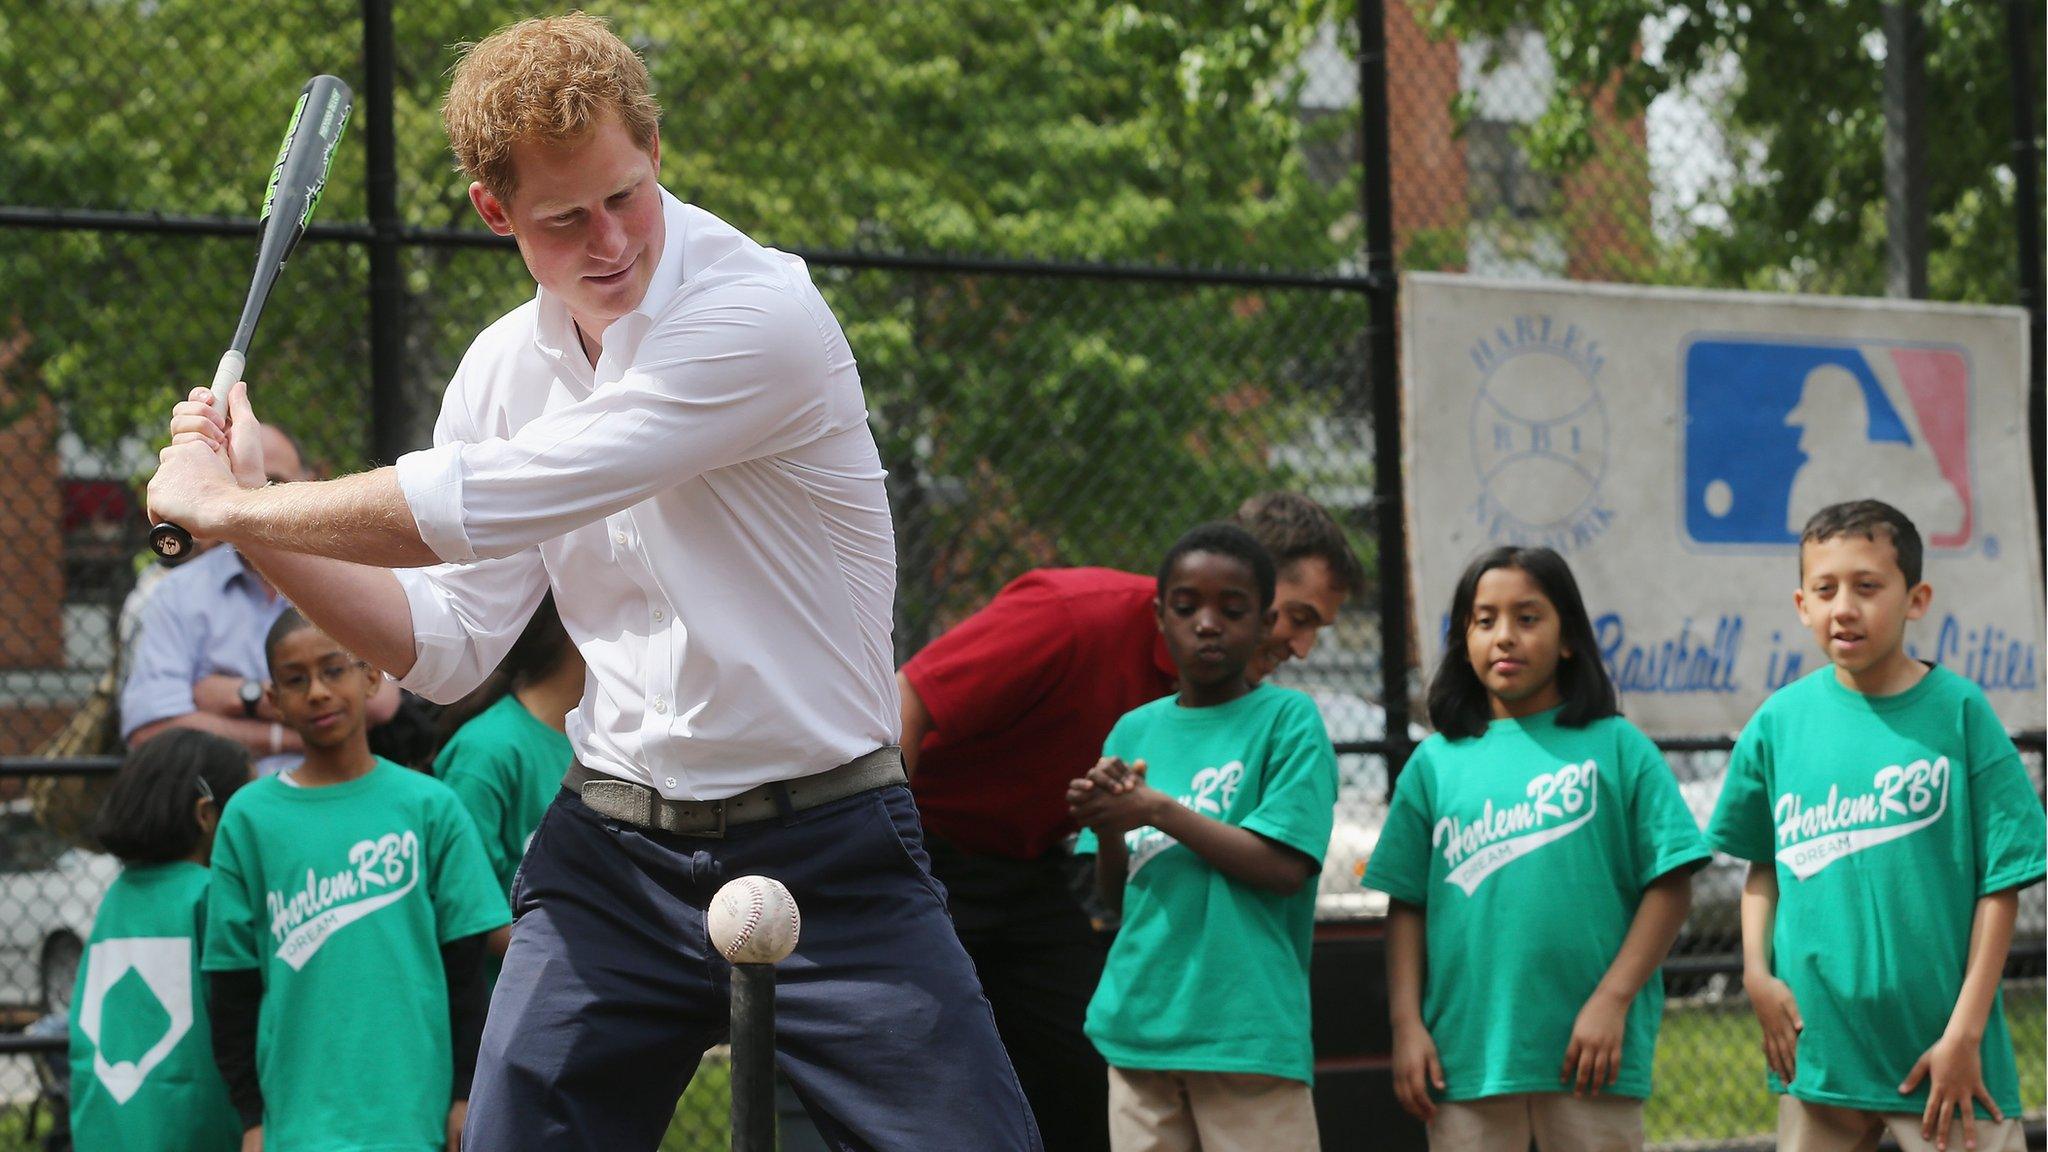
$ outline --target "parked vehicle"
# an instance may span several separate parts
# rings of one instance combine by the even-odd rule
[[[0,805],[0,1011],[19,1011],[31,1016],[68,1010],[82,953],[99,903],[121,868],[114,858],[72,846],[40,827],[26,799]]]

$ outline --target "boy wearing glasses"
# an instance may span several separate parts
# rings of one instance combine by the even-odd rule
[[[486,934],[510,922],[509,909],[466,812],[446,785],[371,754],[364,712],[378,675],[296,611],[287,610],[265,640],[271,705],[307,748],[298,767],[240,790],[222,817],[216,840],[204,962],[212,1000],[215,1055],[244,1128],[243,1149],[310,1147],[455,1148],[461,1129],[485,1011],[482,976]]]

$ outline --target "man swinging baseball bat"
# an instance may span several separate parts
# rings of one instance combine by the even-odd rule
[[[655,1149],[701,1052],[725,1031],[725,962],[708,943],[704,909],[724,879],[752,873],[780,879],[804,909],[803,941],[778,972],[777,1057],[827,1139],[840,1149],[1037,1149],[1040,1143],[981,991],[928,872],[917,816],[902,777],[890,638],[895,554],[882,474],[850,348],[801,261],[762,246],[658,186],[657,110],[642,62],[598,20],[578,15],[520,22],[468,49],[455,71],[443,114],[475,208],[492,231],[514,237],[539,293],[478,337],[448,387],[432,449],[339,481],[262,488],[256,417],[240,382],[220,406],[201,394],[179,405],[149,500],[155,517],[233,543],[332,637],[431,699],[459,697],[496,665],[548,588],[590,671],[591,688],[566,725],[578,760],[532,841],[513,900],[517,919],[483,1041],[464,1145],[490,1149]]]

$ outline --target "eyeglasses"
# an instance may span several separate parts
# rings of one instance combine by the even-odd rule
[[[195,783],[200,796],[208,801],[217,803],[215,795],[208,782],[203,775],[195,776]]]
[[[331,690],[346,682],[349,676],[368,666],[360,661],[342,662],[338,661],[322,666],[317,673],[319,681]],[[275,688],[280,691],[301,696],[309,691],[314,677],[299,671],[290,671],[276,678],[273,682]]]

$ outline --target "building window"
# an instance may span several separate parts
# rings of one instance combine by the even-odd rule
[[[1555,202],[1557,183],[1554,177],[1536,170],[1516,136],[1517,124],[1498,120],[1478,120],[1468,123],[1464,132],[1469,178],[1469,201],[1474,219],[1503,218],[1521,221],[1534,220],[1549,215]]]

